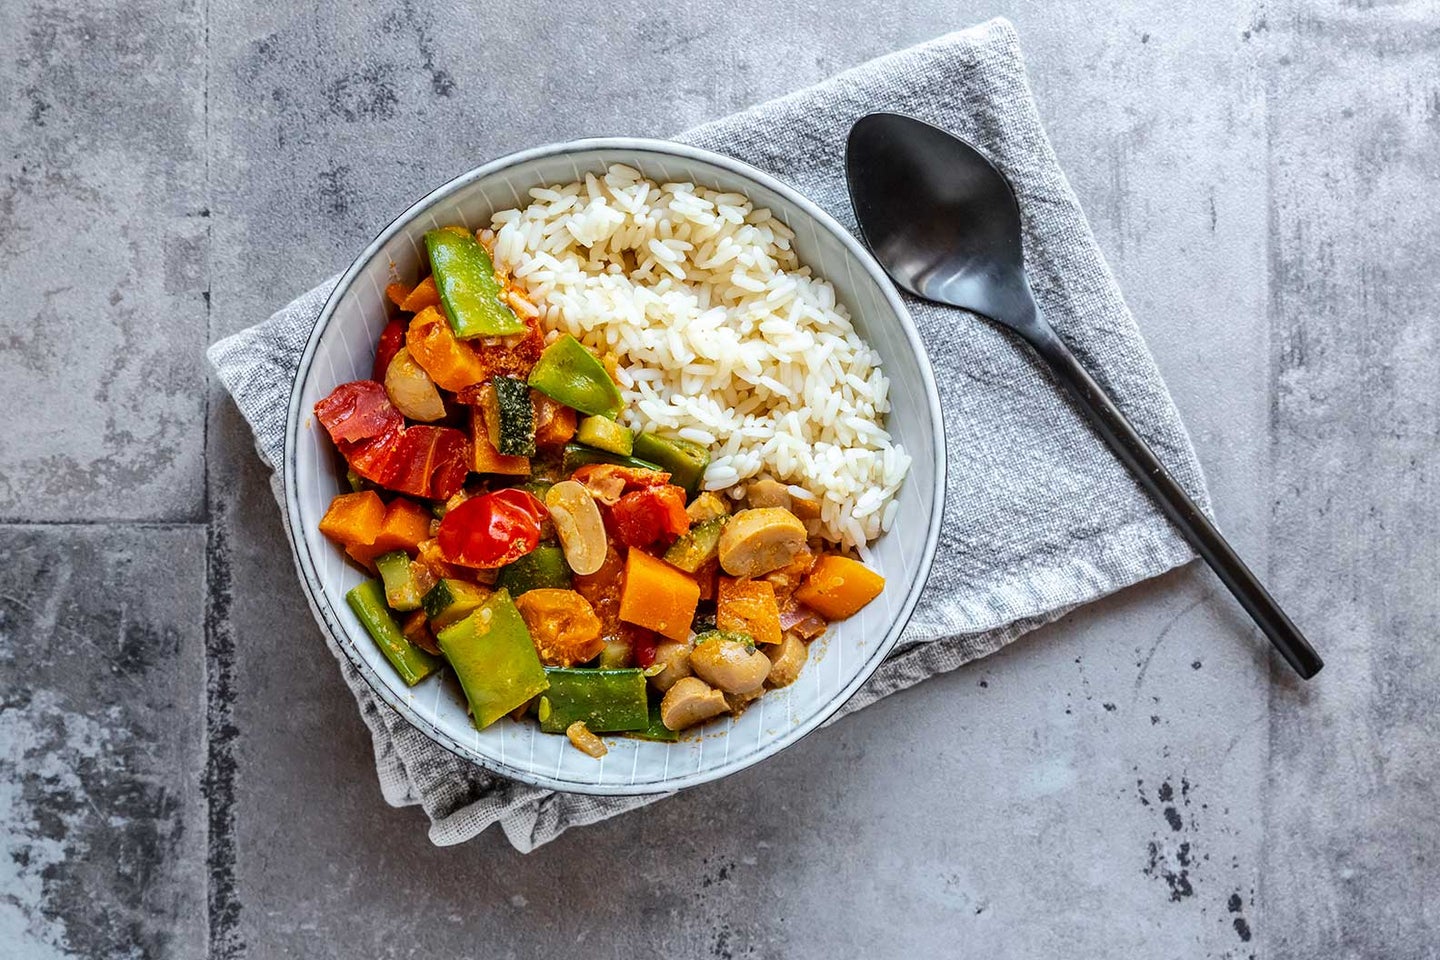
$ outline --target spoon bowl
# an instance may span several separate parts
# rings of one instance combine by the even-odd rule
[[[1324,666],[1319,655],[1108,396],[1041,315],[1026,275],[1023,252],[1023,215],[1012,185],[999,168],[971,144],[931,124],[899,114],[881,113],[864,116],[852,127],[847,143],[846,168],[850,194],[862,236],[895,283],[915,296],[973,312],[1014,331],[1047,363],[1083,415],[1188,542],[1196,549],[1297,673],[1308,680]]]
[[[1020,209],[1008,179],[982,153],[942,129],[900,114],[878,113],[862,117],[851,130],[846,157],[847,178],[862,237],[899,286],[918,297],[970,310],[1008,326],[1012,317],[1035,311],[1024,268]]]

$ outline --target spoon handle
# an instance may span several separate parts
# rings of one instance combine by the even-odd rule
[[[1025,331],[1026,338],[1060,378],[1097,431],[1188,541],[1213,570],[1292,667],[1303,679],[1311,679],[1323,666],[1323,660],[1221,534],[1168,471],[1122,413],[1049,325],[1040,321]]]

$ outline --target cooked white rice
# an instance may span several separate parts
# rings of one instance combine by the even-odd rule
[[[547,327],[571,333],[595,351],[615,354],[627,408],[622,420],[634,429],[667,431],[711,447],[712,457],[703,486],[718,491],[764,473],[791,485],[794,496],[820,500],[822,535],[861,550],[890,525],[910,458],[884,429],[889,387],[878,355],[859,337],[831,284],[801,265],[791,247],[792,231],[765,208],[755,209],[746,197],[679,183],[657,184],[627,166],[614,165],[603,178],[530,191],[531,205],[494,214],[495,260],[541,308]]]

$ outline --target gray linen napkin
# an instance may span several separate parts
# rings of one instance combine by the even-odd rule
[[[1072,608],[1186,562],[1193,554],[1014,340],[965,312],[909,301],[934,365],[946,415],[949,466],[945,523],[929,586],[895,652],[841,712],[842,716],[935,674],[988,654]],[[993,21],[868,63],[815,86],[690,131],[676,139],[736,157],[786,180],[853,229],[842,173],[843,147],[850,124],[863,113],[887,109],[919,116],[970,139],[994,158],[1015,184],[1026,221],[1025,254],[1043,311],[1189,491],[1209,508],[1204,482],[1184,428],[1040,125],[1012,24]],[[436,746],[377,699],[331,644],[373,738],[382,793],[391,805],[421,805],[431,821],[430,838],[439,845],[464,842],[498,821],[515,848],[528,852],[573,826],[595,822],[659,798],[601,798],[548,791],[505,780]],[[253,429],[266,464],[281,463],[287,400],[299,354],[334,283],[333,279],[302,296],[263,323],[213,345],[208,356]]]

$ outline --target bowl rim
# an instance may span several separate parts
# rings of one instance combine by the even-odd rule
[[[556,142],[506,154],[449,180],[411,204],[371,240],[341,276],[326,301],[307,340],[295,372],[288,406],[283,461],[286,517],[292,533],[291,545],[306,593],[330,638],[377,696],[433,742],[495,774],[533,786],[578,794],[624,796],[665,794],[725,777],[780,753],[829,721],[874,674],[898,642],[930,577],[945,509],[947,462],[944,423],[932,364],[916,325],[894,285],[865,246],[826,211],[785,182],[742,161],[709,150],[666,140],[626,137],[600,137]],[[599,150],[629,151],[697,161],[713,165],[779,194],[836,237],[876,284],[907,339],[918,362],[932,424],[931,439],[935,468],[932,512],[915,578],[882,641],[875,645],[849,682],[815,713],[754,753],[672,778],[641,784],[602,784],[562,779],[499,762],[464,744],[417,713],[354,649],[355,641],[341,623],[319,577],[300,517],[298,473],[295,460],[302,417],[301,398],[319,343],[333,319],[337,307],[361,273],[389,241],[426,210],[473,183],[503,171],[551,156]]]

